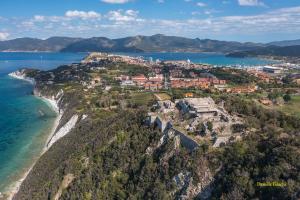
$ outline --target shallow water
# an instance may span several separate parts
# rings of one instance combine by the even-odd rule
[[[39,156],[42,150],[50,132],[56,117],[56,113],[49,107],[49,105],[40,99],[32,96],[33,85],[28,82],[11,78],[7,74],[20,68],[29,67],[39,68],[45,70],[54,68],[61,64],[66,64],[79,61],[83,58],[85,54],[48,53],[47,53],[0,53],[0,192],[7,190],[11,183],[17,181]]]

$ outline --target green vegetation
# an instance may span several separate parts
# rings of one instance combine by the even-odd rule
[[[149,74],[143,67],[121,63],[103,63],[107,70],[99,72],[86,71],[83,65],[71,70],[65,66],[50,72],[30,72],[38,81],[38,88],[45,96],[54,96],[63,88],[64,94],[61,105],[65,110],[61,125],[67,122],[75,113],[89,116],[84,120],[80,120],[74,129],[66,136],[53,145],[40,159],[22,185],[15,199],[53,199],[61,191],[60,199],[179,199],[186,194],[186,187],[180,187],[175,184],[174,177],[189,171],[191,179],[189,187],[201,196],[203,191],[196,188],[198,184],[206,187],[211,193],[210,199],[295,199],[299,198],[300,179],[299,174],[300,140],[299,135],[300,125],[299,114],[300,96],[294,95],[286,89],[274,90],[262,90],[257,93],[249,94],[226,94],[212,90],[182,89],[171,89],[160,93],[146,92],[138,88],[121,88],[113,77],[122,74],[133,75],[142,73]],[[179,138],[170,138],[160,145],[163,134],[155,128],[146,126],[145,121],[147,113],[156,99],[155,94],[162,99],[173,99],[183,98],[187,92],[192,92],[195,97],[201,97],[212,96],[217,103],[224,101],[226,110],[231,114],[237,115],[244,120],[244,124],[233,124],[232,129],[235,133],[242,133],[240,141],[233,142],[219,148],[212,148],[211,141],[201,140],[199,144],[200,148],[190,152],[175,141]],[[222,79],[231,80],[230,84],[248,84],[256,81],[256,78],[246,74],[242,70],[223,69],[212,69],[211,73]],[[267,97],[275,101],[279,99],[285,100],[281,106],[275,106],[275,109],[266,108],[257,103],[258,98]],[[94,87],[88,89],[79,82],[83,80],[88,82],[90,77],[94,77],[99,74],[103,80],[103,85]],[[196,132],[188,134],[204,136],[208,130],[213,131],[215,125],[210,121],[205,124],[201,123],[196,128]],[[258,183],[275,182],[285,183],[284,187],[259,187]],[[186,131],[179,123],[173,126],[179,130]],[[67,177],[73,177],[69,184],[64,181]],[[68,75],[75,73],[77,78]],[[48,84],[49,77],[54,80]],[[206,183],[207,179],[215,181]],[[105,86],[113,86],[107,90]]]
[[[299,175],[300,166],[299,162],[300,151],[299,153],[300,137],[297,133],[300,129],[300,120],[294,117],[287,116],[282,113],[265,109],[252,103],[247,102],[238,98],[232,98],[224,97],[226,100],[226,108],[231,112],[236,112],[241,114],[245,117],[247,127],[256,129],[255,132],[245,137],[243,141],[237,142],[218,150],[218,162],[222,163],[222,168],[217,171],[215,185],[213,192],[213,199],[252,199],[256,198],[261,199],[292,199],[299,195],[300,180]],[[278,182],[285,183],[287,186],[279,187],[261,187],[257,186],[257,182]]]
[[[250,74],[243,70],[234,69],[230,68],[214,68],[210,70],[210,73],[214,74],[218,79],[228,80],[230,84],[236,85],[237,84],[248,84],[256,82],[258,82],[258,79],[254,76],[250,75]]]
[[[285,103],[285,104],[281,106],[278,106],[275,108],[285,113],[296,116],[300,117],[300,95],[291,96],[291,99]]]
[[[155,95],[157,98],[157,100],[162,100],[163,101],[167,100],[171,100],[171,97],[166,93],[156,93]]]

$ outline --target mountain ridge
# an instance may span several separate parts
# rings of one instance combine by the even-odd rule
[[[262,47],[254,50],[246,51],[240,51],[234,52],[227,54],[227,56],[232,57],[246,57],[265,56],[270,56],[289,57],[300,57],[300,45],[288,46],[280,47],[282,46],[276,46],[272,45],[274,46]]]
[[[300,39],[295,39],[297,40],[290,40],[276,41],[269,43],[268,44],[268,45],[272,45],[273,47],[273,45],[283,47],[287,46],[291,46],[300,45]]]
[[[47,39],[43,40],[44,39],[31,38],[28,37],[24,38],[19,38],[11,40],[4,41],[0,41],[0,51],[4,52],[5,51],[54,51],[58,51],[65,46],[78,41],[82,39],[80,38],[60,37],[51,37]]]
[[[230,41],[223,41],[207,39],[201,39],[197,38],[193,39],[189,38],[174,36],[168,36],[160,34],[149,36],[138,35],[136,36],[113,39],[110,39],[106,37],[78,38],[64,37],[52,37],[44,40],[33,38],[20,38],[4,41],[0,41],[0,51],[4,52],[7,51],[42,51],[65,52],[90,52],[95,51],[118,52],[217,52],[226,53],[234,51],[250,50],[266,45],[259,43],[253,43],[249,42],[245,43]]]

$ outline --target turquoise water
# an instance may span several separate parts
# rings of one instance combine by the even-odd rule
[[[271,64],[276,62],[274,61],[264,59],[252,58],[239,58],[227,57],[223,54],[211,53],[120,53],[124,55],[137,56],[141,56],[147,59],[151,58],[155,61],[156,59],[163,60],[185,60],[190,59],[192,62],[197,63],[204,63],[214,65],[223,66],[234,65],[249,66],[253,66]]]
[[[61,64],[65,64],[79,61],[83,58],[85,54],[48,53],[47,53],[0,53],[0,192],[4,192],[10,184],[19,179],[22,175],[31,165],[33,160],[38,157],[44,145],[55,119],[56,115],[50,107],[42,100],[31,95],[34,86],[25,81],[13,79],[7,76],[8,73],[24,67],[33,67],[46,70],[56,67]]]

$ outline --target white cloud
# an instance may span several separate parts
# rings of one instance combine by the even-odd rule
[[[196,5],[200,7],[205,7],[206,5],[206,4],[202,2],[198,2]]]
[[[74,18],[89,19],[96,19],[101,17],[102,16],[98,13],[94,11],[87,11],[89,12],[74,10],[70,10],[69,12],[68,10],[65,14],[66,17]]]
[[[101,21],[93,18],[69,17],[65,15],[61,16],[34,16],[29,19],[21,19],[11,18],[6,22],[7,26],[2,26],[2,32],[6,32],[13,33],[10,38],[18,36],[30,36],[47,37],[57,35],[78,36],[82,37],[101,36],[105,36],[113,38],[139,34],[148,35],[159,33],[170,35],[178,35],[192,37],[206,37],[211,38],[215,37],[232,38],[243,36],[244,37],[262,35],[266,36],[271,35],[300,35],[300,7],[295,7],[279,9],[267,12],[257,15],[247,15],[249,16],[236,15],[220,17],[215,17],[210,15],[217,11],[208,9],[192,12],[191,19],[174,19],[170,20],[153,18],[140,18],[139,11],[133,10],[114,10],[102,15]]]
[[[122,4],[127,3],[132,0],[103,0],[101,1],[105,3],[116,4]]]
[[[39,22],[43,22],[45,19],[45,17],[40,15],[35,15],[33,20]]]
[[[110,11],[106,16],[110,21],[123,22],[121,23],[127,22],[134,21],[138,21],[141,20],[137,18],[139,12],[134,10],[125,10],[127,11],[119,10],[114,10],[116,11]]]
[[[239,5],[242,6],[265,6],[265,5],[262,1],[256,0],[238,0]]]
[[[3,40],[7,40],[10,35],[9,33],[4,32],[0,32],[0,41]]]

